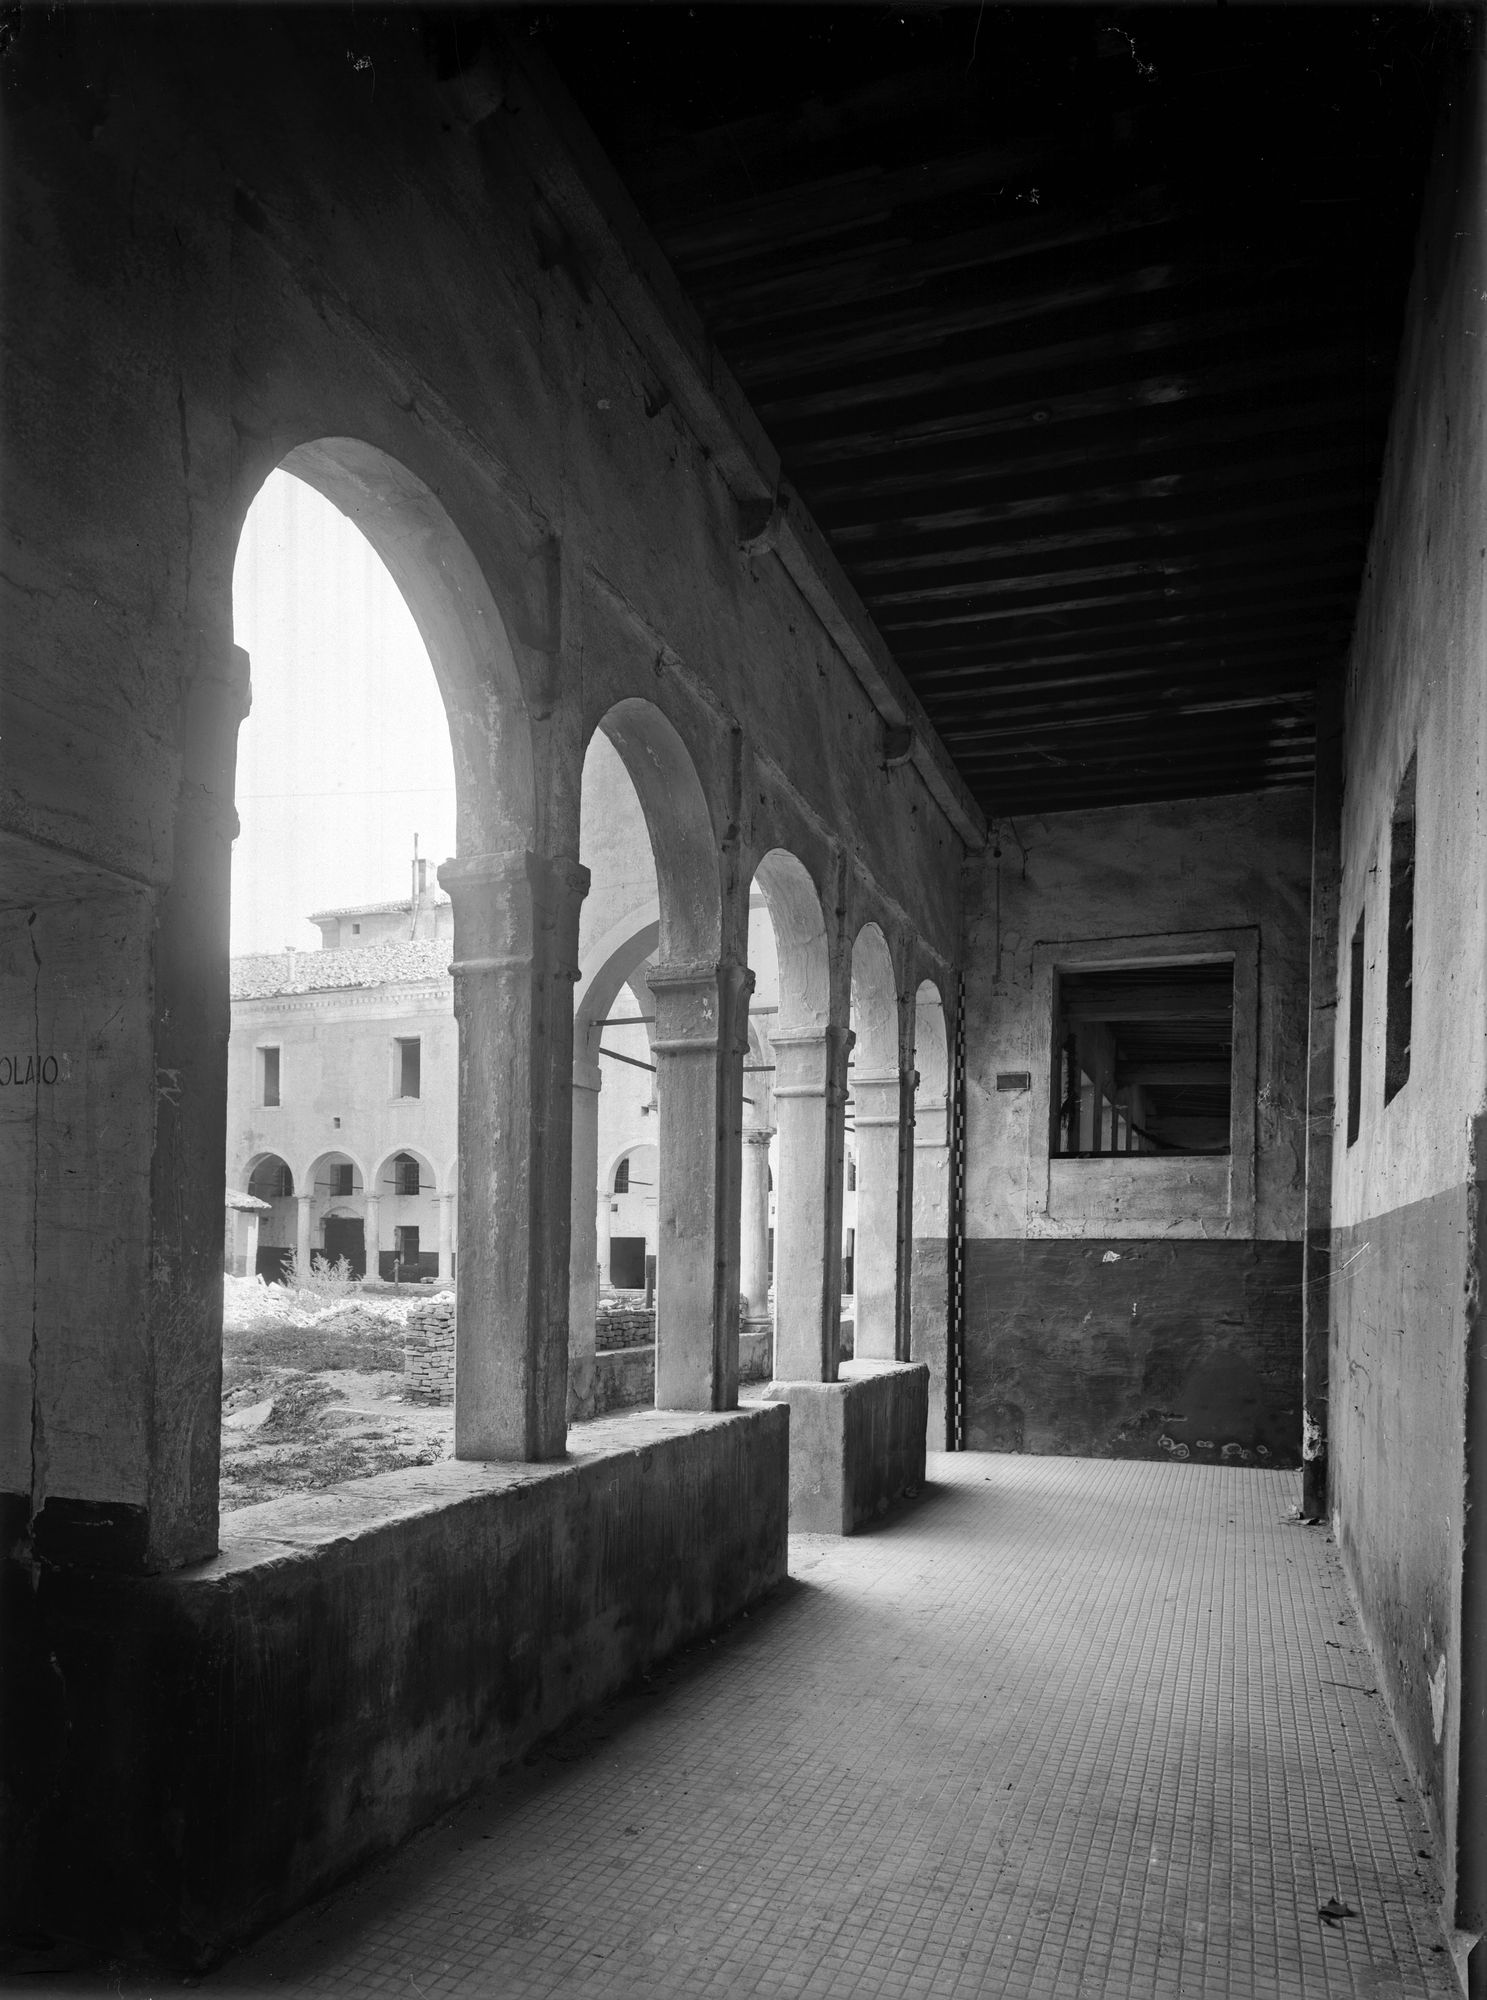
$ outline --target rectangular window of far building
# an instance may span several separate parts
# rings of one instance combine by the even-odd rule
[[[1207,961],[1059,972],[1056,982],[1051,1152],[1058,1157],[1094,1158],[1118,1155],[1217,1156],[1230,1153],[1234,1032],[1234,963]]]
[[[398,1038],[396,1045],[398,1061],[397,1066],[398,1081],[397,1096],[404,1098],[419,1098],[421,1094],[421,1038]]]
[[[265,1106],[277,1106],[281,1103],[280,1084],[280,1048],[276,1046],[264,1046],[259,1049],[260,1071],[260,1103]]]

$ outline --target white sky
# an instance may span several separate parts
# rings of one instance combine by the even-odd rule
[[[441,695],[410,612],[374,549],[338,509],[303,482],[276,470],[265,484],[247,517],[234,570],[234,636],[251,656],[253,706],[239,736],[236,799],[242,829],[233,853],[231,952],[318,948],[321,934],[305,920],[313,909],[395,900],[408,895],[413,841],[436,864],[455,852],[455,799],[451,748]]]

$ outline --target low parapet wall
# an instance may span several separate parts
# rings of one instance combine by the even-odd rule
[[[9,1728],[3,1751],[10,1921],[109,1953],[193,1969],[310,1899],[496,1774],[534,1740],[613,1692],[667,1653],[720,1625],[786,1575],[788,1414],[775,1407],[714,1415],[645,1411],[581,1427],[567,1461],[546,1465],[446,1462],[238,1511],[215,1561],[164,1577],[127,1579],[12,1562],[7,1567],[3,1636]]]
[[[791,1411],[790,1458],[790,1525],[793,1532],[850,1534],[885,1511],[896,1500],[921,1489],[925,1476],[929,1373],[927,1364],[864,1361],[844,1363],[836,1383],[773,1383],[766,1394],[771,1401],[788,1403]]]

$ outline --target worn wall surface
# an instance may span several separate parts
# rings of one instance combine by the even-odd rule
[[[967,929],[966,1443],[975,1448],[1296,1463],[1300,1442],[1300,1308],[1311,798],[1299,791],[1018,820],[969,871]],[[1222,943],[1254,967],[1253,1012],[1246,1028],[1249,1095],[1241,1107],[1237,1066],[1234,1131],[1247,1120],[1254,1137],[1248,1160],[1152,1157],[1049,1160],[1053,967],[1124,939],[1131,958],[1171,948],[1173,938]],[[1027,1073],[1028,1089],[998,1090],[997,1075]]]
[[[240,1511],[215,1561],[163,1578],[118,1580],[103,1590],[108,1619],[100,1623],[97,1579],[53,1571],[35,1592],[12,1571],[4,1616],[32,1630],[31,1656],[52,1662],[31,1690],[29,1727],[4,1732],[6,1782],[45,1802],[7,1876],[7,1897],[55,1935],[192,1968],[272,1922],[500,1771],[537,1737],[621,1687],[651,1663],[738,1612],[785,1577],[789,1413],[770,1406],[713,1418],[651,1412],[582,1428],[563,1466],[446,1464]]]
[[[1487,591],[1487,200],[1480,64],[1472,64],[1440,142],[1413,285],[1390,441],[1346,682],[1332,1248],[1331,1495],[1338,1535],[1401,1736],[1445,1838],[1448,1873],[1456,1853],[1458,1735],[1463,1697],[1461,1577],[1467,1461],[1462,1430],[1469,1316],[1478,1291],[1470,1123],[1484,1105],[1484,955],[1487,951],[1487,830],[1483,821],[1484,637]],[[1408,1080],[1386,1105],[1384,1086],[1390,828],[1401,779],[1412,756],[1417,759],[1412,1029]],[[1346,1113],[1352,1071],[1348,1029],[1355,997],[1361,1000],[1357,1138],[1349,1144]],[[1361,992],[1355,996],[1351,944],[1361,915],[1365,929]]]

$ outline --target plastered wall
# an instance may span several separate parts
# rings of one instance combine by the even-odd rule
[[[998,827],[993,850],[968,866],[967,983],[966,1442],[971,1448],[1294,1464],[1300,1443],[1300,1305],[1311,800],[1300,791],[1020,819]],[[1230,950],[1250,968],[1247,1021],[1236,998],[1235,1044],[1245,1040],[1248,1083],[1243,1103],[1236,1065],[1235,1158],[1049,1161],[1053,971],[1062,960],[1085,963],[1107,948],[1129,958],[1185,948]],[[998,1074],[1029,1077],[1029,1088],[997,1089]]]
[[[1457,91],[1453,121],[1441,135],[1416,268],[1389,448],[1346,681],[1332,1246],[1331,1495],[1340,1543],[1378,1662],[1380,1682],[1454,1864],[1460,1708],[1465,1376],[1469,1310],[1477,1287],[1470,1147],[1472,1117],[1483,1109],[1487,857],[1483,823],[1484,623],[1487,595],[1487,176],[1483,176],[1482,69],[1473,62]],[[1383,1102],[1390,822],[1409,758],[1417,758],[1412,1037],[1408,1080],[1388,1104]],[[1364,918],[1357,1139],[1347,1139],[1353,937]]]

